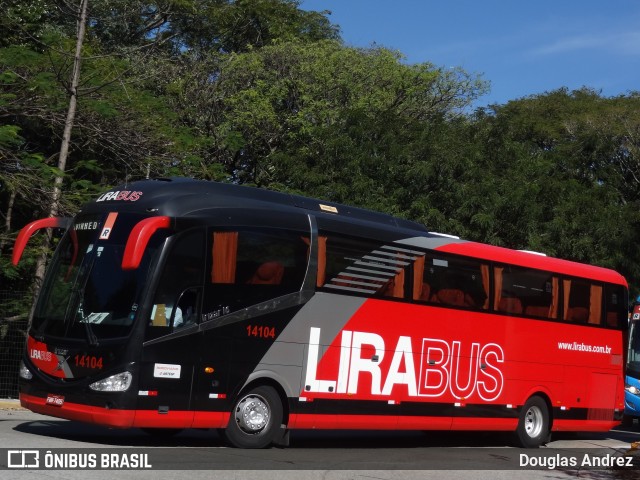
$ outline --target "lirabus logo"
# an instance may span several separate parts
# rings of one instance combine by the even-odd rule
[[[505,360],[503,348],[495,343],[482,344],[475,342],[465,344],[460,340],[447,340],[431,338],[414,339],[409,336],[398,336],[390,349],[383,337],[376,333],[342,330],[340,337],[339,360],[336,367],[329,373],[326,368],[322,370],[324,378],[319,378],[319,368],[322,364],[320,353],[321,328],[311,327],[306,367],[305,392],[317,392],[354,395],[363,394],[390,396],[396,385],[404,385],[410,397],[426,397],[434,399],[450,395],[456,399],[494,401],[501,395],[504,384],[504,377],[501,367]],[[371,379],[371,383],[360,381],[364,373]],[[385,360],[385,356],[391,356],[391,361]],[[362,391],[370,385],[370,391]]]

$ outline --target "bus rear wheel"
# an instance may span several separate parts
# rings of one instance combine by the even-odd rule
[[[240,448],[265,448],[271,445],[279,434],[283,418],[283,407],[280,397],[273,387],[262,385],[240,395],[234,404],[224,436],[231,445]]]
[[[525,404],[520,415],[516,433],[517,439],[520,446],[526,448],[537,448],[548,441],[550,428],[549,409],[547,404],[544,399],[538,396],[532,396]]]

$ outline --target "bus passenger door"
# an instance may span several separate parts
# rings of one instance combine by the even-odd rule
[[[192,230],[175,238],[165,255],[160,277],[146,321],[145,340],[143,346],[138,389],[138,415],[135,426],[171,428],[187,428],[193,424],[193,411],[191,399],[193,374],[197,359],[197,347],[201,334],[197,328],[201,310],[204,248],[204,231]]]
[[[230,408],[228,404],[232,399],[228,398],[228,362],[232,349],[227,327],[216,328],[205,326],[199,338],[199,343],[192,346],[198,354],[198,362],[195,366],[193,384],[193,400],[192,407],[195,411],[193,428],[221,428],[226,426],[228,419],[228,412]]]
[[[299,292],[306,274],[309,252],[309,232],[301,228],[309,221],[305,216],[286,218],[288,224],[300,224],[298,229],[262,227],[221,228],[209,230],[201,328],[200,363],[195,371],[194,394],[197,426],[207,427],[226,426],[233,403],[243,386],[253,378],[266,376],[283,379],[284,383],[299,385],[301,358],[284,353],[289,347],[288,341],[278,346],[280,336],[299,309]],[[278,359],[270,362],[264,358],[269,353]],[[291,350],[299,351],[295,346]]]

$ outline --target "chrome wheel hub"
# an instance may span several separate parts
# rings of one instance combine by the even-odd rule
[[[542,431],[543,425],[543,416],[542,412],[540,408],[536,406],[531,406],[527,411],[525,415],[525,431],[529,437],[534,438],[540,435]]]
[[[246,433],[255,434],[259,433],[265,429],[269,422],[271,416],[269,406],[265,399],[256,395],[251,395],[243,398],[238,404],[235,413],[235,419],[240,429]]]

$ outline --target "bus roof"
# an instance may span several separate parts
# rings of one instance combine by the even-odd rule
[[[159,215],[178,216],[197,216],[197,212],[218,208],[263,209],[282,211],[295,211],[306,210],[315,214],[344,217],[390,227],[412,230],[418,234],[427,233],[426,227],[418,223],[398,218],[390,215],[328,201],[319,200],[301,196],[258,188],[202,180],[174,177],[138,181],[118,186],[103,194],[83,208],[84,212],[108,209],[112,205],[119,210],[155,212]]]
[[[118,186],[99,196],[95,201],[85,205],[82,211],[86,213],[112,210],[138,212],[175,217],[195,217],[204,216],[216,209],[228,209],[266,210],[276,215],[303,211],[319,217],[331,217],[360,224],[364,223],[386,231],[393,230],[406,239],[402,243],[493,261],[619,284],[628,285],[623,276],[612,270],[581,263],[500,247],[468,241],[445,235],[431,232],[421,224],[382,213],[332,202],[257,188],[202,180],[175,177],[138,181]]]

